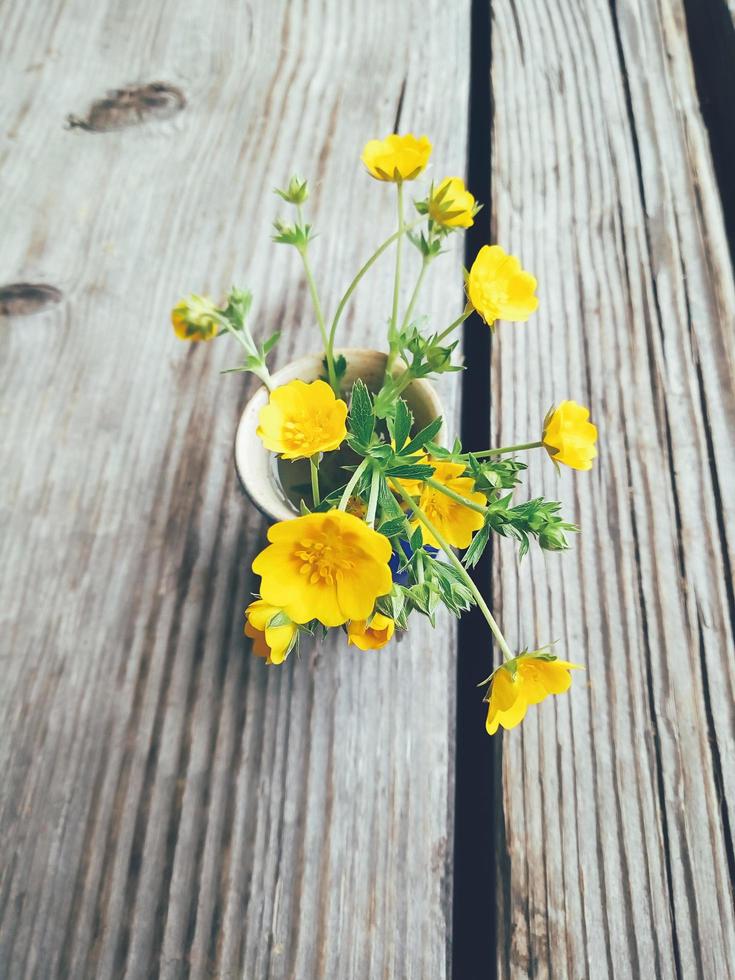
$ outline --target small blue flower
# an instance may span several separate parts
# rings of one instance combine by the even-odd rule
[[[409,582],[409,573],[406,567],[399,571],[400,566],[411,559],[414,553],[407,539],[400,539],[399,544],[405,556],[405,561],[402,561],[398,554],[394,552],[391,556],[389,563],[394,583],[405,587]],[[426,544],[423,548],[430,557],[435,557],[438,553],[438,549]]]

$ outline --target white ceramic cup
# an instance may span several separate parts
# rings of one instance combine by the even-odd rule
[[[259,412],[269,399],[266,387],[260,387],[245,406],[237,427],[234,451],[236,471],[245,492],[258,509],[273,522],[294,518],[299,512],[288,501],[279,485],[274,454],[265,448],[257,432]],[[347,367],[343,382],[343,389],[347,398],[354,381],[360,377],[371,390],[378,390],[383,380],[387,358],[386,353],[369,349],[351,348],[334,352],[346,357]],[[441,402],[432,384],[424,379],[413,381],[402,394],[414,416],[416,428],[420,429],[442,414]],[[310,382],[324,376],[323,353],[314,353],[293,361],[272,375],[275,388],[295,379]],[[433,440],[443,445],[444,426]],[[397,363],[395,374],[400,374],[405,368],[405,364]]]

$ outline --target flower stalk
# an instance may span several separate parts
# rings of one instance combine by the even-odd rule
[[[505,660],[512,660],[514,655],[507,643],[498,624],[493,616],[482,595],[452,548],[421,508],[397,481],[391,479],[390,483],[393,490],[399,494],[406,504],[410,506],[417,518],[430,532],[440,545],[443,551],[458,573],[471,593],[484,616],[493,634]]]
[[[543,447],[543,441],[537,441],[497,448],[492,448],[471,454],[478,458],[508,454]],[[470,454],[464,454],[465,458]]]
[[[378,466],[373,466],[367,513],[366,516],[366,522],[370,527],[374,527],[378,500],[378,496],[381,478],[381,473]]]
[[[313,502],[314,506],[318,506],[320,502],[319,476],[318,469],[319,455],[318,453],[310,457],[310,470]]]
[[[402,229],[396,231],[385,240],[381,244],[362,266],[348,286],[337,307],[330,329],[328,341],[331,349],[333,350],[336,330],[348,301],[364,276],[387,249],[404,234],[412,230],[424,221],[423,217],[404,225]]]

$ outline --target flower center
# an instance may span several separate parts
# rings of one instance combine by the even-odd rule
[[[284,444],[288,449],[295,450],[301,449],[305,446],[318,445],[328,440],[330,434],[327,419],[320,414],[314,414],[307,417],[292,418],[291,420],[284,422],[282,430],[282,439]]]
[[[299,573],[307,578],[310,584],[324,584],[331,585],[342,580],[344,572],[352,570],[355,566],[355,561],[344,553],[344,549],[334,547],[330,544],[323,541],[311,539],[303,539],[300,543],[300,547],[295,553],[300,564]]]

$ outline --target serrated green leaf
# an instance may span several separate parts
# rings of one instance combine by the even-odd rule
[[[463,558],[463,562],[466,567],[473,567],[477,565],[489,541],[490,527],[487,521],[477,532],[474,536]]]
[[[397,464],[386,467],[386,474],[393,477],[401,479],[415,479],[424,481],[430,478],[434,474],[435,470],[432,466],[421,464]]]
[[[405,535],[405,520],[402,518],[392,518],[383,522],[378,528],[379,533],[380,533],[387,537],[392,537],[400,535]]]
[[[263,344],[261,349],[263,356],[266,356],[273,348],[281,337],[281,332],[277,331],[266,340]]]
[[[351,431],[359,441],[366,445],[370,443],[373,434],[375,422],[371,396],[365,384],[361,379],[357,379],[354,383],[351,397],[349,422]]]
[[[400,455],[405,456],[413,454],[424,447],[438,433],[442,426],[443,420],[441,415],[426,426],[409,442],[402,448]]]
[[[395,417],[393,427],[393,435],[396,452],[400,452],[409,437],[413,421],[413,416],[404,399],[400,398],[396,404]]]

